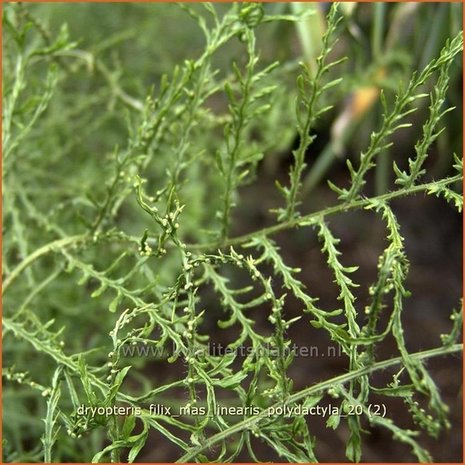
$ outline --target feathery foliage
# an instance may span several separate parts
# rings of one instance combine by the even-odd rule
[[[427,158],[443,132],[445,120],[454,109],[448,103],[453,71],[463,46],[461,31],[442,44],[441,51],[394,92],[390,86],[381,96],[382,115],[365,148],[355,160],[347,159],[349,185],[343,189],[328,181],[339,198],[322,208],[309,211],[302,181],[309,171],[308,158],[320,124],[344,93],[344,47],[338,45],[351,25],[348,10],[334,2],[329,9],[317,54],[300,64],[269,59],[261,50],[260,31],[302,23],[320,12],[314,8],[291,14],[262,3],[237,3],[225,6],[207,4],[147,5],[167,14],[180,10],[201,32],[196,53],[146,83],[105,52],[126,40],[124,32],[95,44],[78,43],[65,26],[56,33],[41,20],[40,8],[14,3],[4,7],[3,149],[4,235],[3,260],[4,460],[43,462],[74,461],[112,462],[150,460],[152,431],[171,445],[179,462],[230,462],[248,457],[249,462],[269,460],[263,451],[288,462],[317,462],[319,437],[305,411],[329,403],[340,408],[327,417],[326,426],[345,438],[345,456],[354,463],[363,460],[365,438],[370,429],[378,426],[409,447],[417,461],[431,461],[422,432],[434,437],[450,427],[448,409],[427,364],[431,358],[461,353],[462,311],[453,310],[450,333],[438,335],[437,346],[415,352],[410,346],[405,319],[410,259],[394,204],[413,196],[440,197],[444,207],[462,211],[462,162],[457,156],[443,177],[430,178]],[[385,243],[365,301],[359,298],[358,265],[350,262],[331,219],[363,210],[385,224]],[[282,140],[290,145],[296,135],[288,181],[276,180],[281,199],[270,227],[238,228],[247,218],[245,188],[260,180],[261,170]],[[308,335],[323,333],[341,352],[346,369],[336,376],[295,388],[293,329]],[[315,238],[338,293],[335,307],[323,305],[301,269],[290,264],[277,236],[297,230],[308,243]],[[389,167],[396,178],[392,189],[377,196],[370,188],[370,175],[402,130],[414,124],[406,119],[422,115],[421,100],[431,99],[420,135],[412,150]],[[374,412],[372,407],[394,398],[406,407],[411,427],[401,426],[395,412]],[[229,341],[225,353],[216,353],[212,345],[223,338]],[[387,359],[378,354],[386,342],[395,348]],[[153,411],[157,403],[171,409]],[[133,57],[135,69],[145,66]]]

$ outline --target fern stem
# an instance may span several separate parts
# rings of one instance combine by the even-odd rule
[[[201,445],[193,448],[180,458],[176,463],[185,463],[191,461],[200,453],[211,448],[217,443],[222,441],[232,435],[239,432],[252,427],[262,419],[265,418],[277,407],[285,405],[291,405],[308,397],[338,384],[344,384],[365,375],[392,367],[403,363],[403,357],[397,357],[379,362],[378,362],[369,367],[365,367],[330,379],[304,389],[291,395],[284,404],[279,402],[262,411],[260,414],[250,417],[212,436]],[[463,350],[463,344],[455,344],[449,347],[441,347],[418,352],[410,355],[414,360],[418,361],[449,354],[459,352]]]
[[[230,229],[231,217],[231,211],[233,207],[233,198],[237,166],[237,161],[240,151],[243,132],[246,121],[246,110],[250,103],[250,91],[256,59],[255,54],[255,37],[250,30],[246,30],[246,35],[248,42],[248,49],[249,61],[247,67],[247,71],[244,82],[241,86],[243,94],[241,101],[237,106],[236,110],[233,114],[233,123],[231,129],[231,136],[232,142],[227,141],[228,152],[227,171],[225,178],[225,187],[223,199],[223,203],[222,222],[220,238],[222,242],[226,241]],[[229,105],[235,105],[232,101]]]
[[[370,198],[355,200],[347,204],[340,204],[297,218],[265,228],[259,232],[264,236],[270,236],[279,232],[315,222],[318,218],[322,218],[351,210],[360,209],[368,206],[375,201],[385,202],[397,198],[427,191],[438,186],[442,187],[461,182],[463,176],[457,175],[445,179],[401,189],[378,196]],[[23,260],[20,263],[3,282],[2,291],[2,296],[22,272],[38,259],[43,256],[55,251],[59,249],[71,247],[85,242],[91,238],[87,233],[53,241],[43,246],[32,253]],[[256,231],[230,239],[222,243],[215,242],[203,244],[192,244],[186,245],[186,249],[199,251],[212,250],[216,250],[219,248],[227,248],[231,246],[244,244],[252,239],[257,235],[257,231]],[[129,242],[139,243],[139,239],[129,236],[124,237]]]
[[[42,256],[54,251],[58,249],[80,244],[89,239],[89,235],[85,234],[81,235],[71,236],[62,239],[56,240],[45,245],[36,250],[25,258],[11,273],[3,282],[2,291],[2,296],[9,287],[22,272],[26,269],[34,262]]]
[[[366,207],[377,201],[384,202],[398,198],[422,192],[426,192],[436,186],[444,187],[462,181],[462,175],[457,175],[445,179],[401,189],[374,197],[354,200],[349,203],[343,203],[296,218],[265,228],[259,231],[260,235],[269,236],[285,230],[313,223],[322,218],[351,210],[361,209]],[[222,244],[217,242],[202,244],[191,244],[185,246],[191,250],[215,250],[243,244],[251,240],[257,235],[257,231],[256,231],[232,238]]]
[[[308,149],[316,137],[310,133],[313,126],[318,117],[331,107],[327,107],[317,111],[317,105],[321,98],[324,91],[339,82],[339,79],[322,86],[322,78],[332,66],[338,64],[338,62],[327,64],[326,61],[333,46],[330,41],[338,23],[336,15],[338,4],[334,3],[330,11],[327,29],[323,35],[322,40],[322,50],[320,55],[316,60],[316,71],[308,68],[304,68],[304,73],[300,76],[299,92],[300,104],[305,107],[304,114],[299,116],[299,108],[296,109],[298,121],[301,119],[305,121],[298,124],[299,145],[293,152],[294,162],[289,173],[290,179],[290,185],[288,189],[280,188],[285,193],[286,201],[286,206],[279,216],[280,220],[288,221],[300,215],[296,210],[299,203],[299,196],[302,186],[302,176],[306,167],[305,156]],[[307,81],[309,95],[306,95],[304,81]]]

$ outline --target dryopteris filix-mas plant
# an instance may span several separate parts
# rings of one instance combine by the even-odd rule
[[[438,197],[461,212],[462,160],[445,154],[447,168],[433,180],[428,162],[452,111],[448,94],[463,45],[461,32],[447,39],[417,72],[405,65],[381,90],[377,122],[362,152],[346,161],[349,175],[328,182],[337,197],[318,209],[303,185],[312,172],[307,163],[321,123],[348,90],[343,77],[350,74],[345,57],[355,27],[352,10],[332,3],[317,42],[305,47],[316,52],[302,61],[261,58],[260,31],[301,26],[323,14],[319,5],[286,10],[286,4],[237,3],[229,5],[198,4],[138,5],[142,12],[159,11],[157,27],[184,14],[197,28],[191,56],[172,67],[150,60],[140,62],[132,56],[135,73],[107,51],[117,50],[138,32],[129,29],[92,44],[73,42],[65,25],[56,33],[41,17],[41,5],[6,4],[3,15],[3,297],[4,461],[9,462],[150,461],[153,448],[169,450],[169,459],[185,462],[269,461],[317,462],[321,434],[308,413],[313,407],[332,405],[323,438],[339,433],[345,440],[345,456],[352,462],[363,460],[364,443],[370,432],[379,428],[410,449],[413,459],[427,463],[433,459],[424,444],[424,432],[435,438],[450,427],[447,406],[427,364],[431,359],[461,354],[462,311],[453,309],[449,334],[437,334],[435,346],[413,352],[406,336],[409,256],[394,203],[415,196]],[[365,211],[384,224],[384,243],[364,299],[358,298],[357,266],[349,265],[332,219],[345,215],[349,231],[354,211]],[[305,283],[303,270],[289,264],[278,236],[298,232],[308,243],[315,237],[338,292],[337,305],[329,306],[318,299],[319,289]],[[291,335],[296,327],[311,342],[315,334],[324,334],[341,355],[345,367],[330,378],[297,384],[293,378],[297,356]],[[288,176],[275,176],[280,199],[264,224],[248,218],[246,190],[259,183],[268,159],[291,145],[295,136]],[[399,142],[398,134],[417,123],[417,142],[391,163],[392,188],[374,194],[370,175]],[[382,10],[376,7],[374,50],[380,50]],[[118,5],[66,6],[81,11],[112,12]],[[226,340],[227,349],[220,354],[211,344]],[[136,76],[148,66],[153,78]]]

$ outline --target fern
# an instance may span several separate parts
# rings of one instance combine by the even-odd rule
[[[334,3],[328,16],[328,22],[327,29],[322,38],[322,50],[316,61],[317,67],[314,77],[308,65],[302,64],[303,72],[299,77],[297,82],[299,91],[296,104],[297,128],[300,140],[298,148],[293,153],[295,161],[290,172],[290,188],[285,188],[278,184],[279,188],[285,197],[286,201],[286,209],[277,213],[280,220],[293,218],[296,214],[296,208],[298,204],[298,195],[302,184],[301,179],[305,165],[305,153],[315,137],[309,134],[319,116],[331,109],[331,105],[322,108],[318,108],[319,101],[324,93],[341,82],[342,78],[335,79],[326,83],[322,82],[324,75],[328,73],[331,69],[343,60],[334,61],[327,63],[329,55],[334,45],[331,41],[339,20],[337,13],[337,3]]]
[[[419,99],[423,98],[428,95],[419,91],[433,73],[439,69],[447,68],[455,57],[462,49],[463,42],[461,36],[457,36],[446,45],[438,58],[429,63],[421,73],[413,76],[406,88],[399,91],[392,110],[388,109],[386,100],[382,97],[382,104],[384,112],[382,127],[371,135],[370,144],[367,150],[360,155],[360,166],[356,170],[349,160],[347,164],[351,178],[351,185],[349,189],[339,189],[333,183],[332,188],[338,193],[341,200],[350,201],[357,197],[365,183],[364,176],[375,165],[374,158],[392,144],[386,140],[399,129],[410,127],[411,123],[400,123],[404,118],[415,111],[415,107],[409,108],[412,103]],[[419,168],[424,160],[426,148],[435,140],[434,125],[440,117],[438,113],[441,103],[440,98],[446,89],[443,75],[436,89],[437,104],[433,104],[431,111],[431,119],[425,125],[425,132],[423,141],[417,147],[417,158],[415,163],[411,163],[411,179],[415,179],[421,174]],[[398,168],[396,173],[400,174]]]
[[[321,187],[323,202],[310,211],[301,180],[314,168],[307,161],[313,144],[347,92],[351,69],[343,55],[353,47],[351,12],[336,3],[329,9],[314,57],[303,63],[264,46],[264,34],[299,24],[299,36],[305,40],[305,21],[321,14],[319,7],[301,8],[293,15],[286,6],[256,3],[221,5],[204,4],[131,5],[143,24],[146,14],[163,30],[164,14],[172,15],[197,40],[185,61],[160,56],[160,68],[171,71],[148,76],[145,65],[120,45],[132,31],[121,31],[99,43],[75,42],[65,26],[57,33],[42,20],[46,6],[10,4],[4,8],[4,108],[3,121],[4,187],[3,374],[5,390],[4,461],[135,462],[151,458],[153,432],[178,462],[286,461],[295,463],[318,462],[321,437],[309,413],[329,403],[337,408],[325,417],[328,432],[344,439],[346,449],[339,454],[354,462],[364,461],[367,433],[378,427],[409,447],[417,461],[432,461],[422,433],[437,438],[451,427],[447,406],[428,361],[461,353],[462,311],[452,310],[449,333],[438,335],[435,348],[413,349],[406,317],[410,293],[409,268],[414,265],[398,204],[419,196],[461,213],[463,168],[460,158],[444,156],[445,174],[437,176],[429,162],[441,139],[447,136],[447,120],[453,113],[454,66],[462,47],[462,34],[456,31],[422,70],[403,77],[401,87],[388,82],[381,96],[382,118],[355,162],[348,159],[347,188],[340,188],[327,179],[339,197],[329,204]],[[359,273],[364,263],[353,263],[337,219],[347,219],[345,227],[357,235],[352,213],[363,213],[384,226],[383,243],[368,286]],[[346,368],[334,376],[304,383],[295,376],[301,355],[294,344],[298,332],[310,342],[321,334],[338,349]],[[424,122],[411,153],[392,163],[393,189],[375,196],[365,189],[387,148],[401,145],[397,136],[413,114]],[[269,179],[280,147],[288,148],[291,159],[287,186],[277,171],[271,175],[282,195],[279,201],[265,195],[271,212],[258,226],[248,208],[248,195],[257,195],[253,189]],[[286,247],[293,240],[302,253],[312,247],[324,266],[330,283],[309,284],[304,257],[296,267]],[[393,397],[405,407],[403,417],[385,407]],[[334,303],[318,296],[325,286],[337,289]],[[430,96],[429,108],[421,108],[422,98]],[[121,66],[117,51],[132,65]]]

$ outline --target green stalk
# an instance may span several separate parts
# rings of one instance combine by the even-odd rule
[[[385,31],[386,17],[386,4],[383,2],[373,4],[373,24],[371,40],[373,60],[378,63],[383,54],[383,39]],[[391,158],[388,150],[384,150],[379,154],[379,158],[375,172],[375,192],[377,196],[387,192],[389,181],[389,168],[391,164]]]
[[[373,59],[375,62],[379,60],[383,53],[382,47],[383,41],[384,31],[384,27],[386,23],[386,4],[383,2],[378,2],[373,4],[373,25],[371,38],[371,42]]]
[[[175,463],[184,463],[192,461],[201,453],[212,448],[216,444],[223,441],[232,435],[251,428],[258,425],[260,421],[269,416],[271,411],[281,406],[288,406],[304,400],[308,397],[319,393],[336,385],[342,385],[360,377],[366,375],[392,367],[403,363],[403,357],[396,357],[391,359],[378,362],[369,367],[365,367],[330,379],[304,389],[289,396],[285,402],[277,402],[257,415],[247,418],[242,421],[237,423],[229,428],[214,435],[207,439],[204,444],[192,448]],[[419,361],[423,360],[427,360],[434,357],[461,352],[463,349],[463,344],[455,344],[449,347],[441,347],[415,353],[411,355],[412,359]]]

